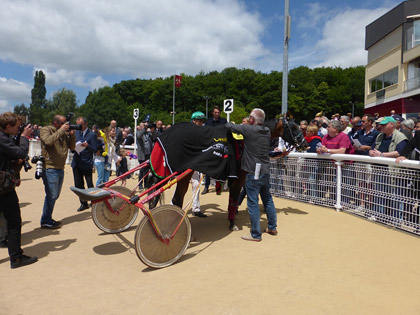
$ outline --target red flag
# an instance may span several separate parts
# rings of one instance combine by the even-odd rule
[[[182,80],[182,76],[175,75],[175,87],[179,88],[181,86]]]

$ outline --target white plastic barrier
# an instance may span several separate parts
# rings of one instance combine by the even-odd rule
[[[287,158],[276,160],[271,160],[271,174],[270,178],[271,192],[276,196],[343,210],[385,224],[414,233],[419,235],[420,161],[413,161],[407,160],[396,164],[395,159],[387,158],[339,154],[291,153]]]
[[[41,155],[41,141],[38,139],[29,139],[29,150],[28,155],[31,159],[34,155],[35,156]]]

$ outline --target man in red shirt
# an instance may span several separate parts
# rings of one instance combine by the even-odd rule
[[[317,149],[317,153],[344,154],[353,154],[354,150],[348,135],[343,132],[342,131],[343,126],[339,120],[335,120],[330,122],[327,129],[328,133],[321,141],[322,146]],[[352,184],[353,180],[351,171],[348,165],[343,165],[342,168],[343,172],[342,174],[343,184]],[[339,201],[351,207],[350,201],[353,197],[352,192],[345,188],[342,192],[342,199]],[[332,187],[331,195],[329,197],[335,201],[336,195],[335,187]],[[335,179],[328,178],[329,174],[324,174],[329,182]]]
[[[353,154],[354,150],[352,146],[349,138],[346,134],[342,132],[341,128],[342,128],[340,121],[331,121],[327,128],[328,134],[323,138],[321,144],[323,145],[317,149],[317,153],[345,154]]]

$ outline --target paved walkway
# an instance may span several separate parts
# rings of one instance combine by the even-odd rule
[[[179,262],[165,269],[155,270],[148,268],[137,258],[133,244],[136,223],[131,229],[120,234],[104,234],[92,223],[90,210],[77,214],[78,200],[68,188],[73,182],[71,168],[67,168],[62,193],[55,207],[54,218],[64,222],[60,230],[40,230],[39,223],[44,196],[42,182],[34,179],[34,171],[22,173],[24,181],[18,191],[21,203],[23,221],[22,244],[26,254],[39,256],[38,263],[11,271],[6,249],[0,249],[0,273],[1,277],[0,314],[308,314],[420,314],[420,270],[420,239],[332,209],[275,198],[279,227],[279,236],[263,235],[263,241],[259,243],[242,241],[239,236],[249,232],[249,219],[243,204],[238,215],[239,232],[228,232],[227,212],[227,192],[218,197],[213,191],[201,198],[203,210],[210,216],[206,219],[190,217],[195,239]],[[166,193],[166,201],[172,194]],[[262,226],[267,223],[264,216]]]

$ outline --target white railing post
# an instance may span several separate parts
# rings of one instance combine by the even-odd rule
[[[342,181],[342,162],[338,161],[336,161],[335,164],[337,166],[336,173],[336,206],[335,204],[336,211],[340,211],[341,207],[342,209],[341,203],[341,199]]]

